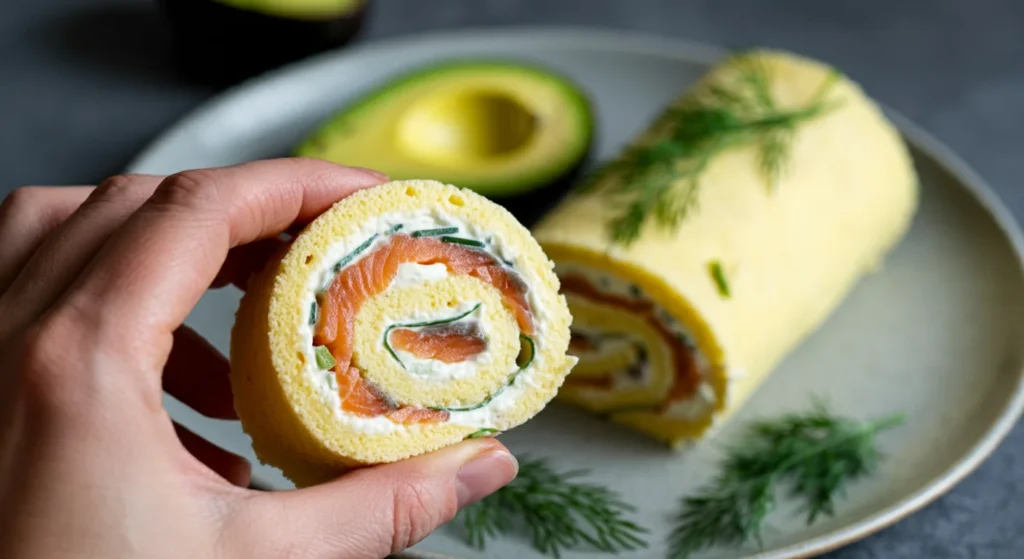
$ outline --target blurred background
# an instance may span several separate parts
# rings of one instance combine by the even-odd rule
[[[423,32],[494,26],[564,25],[635,30],[728,47],[763,46],[783,48],[830,61],[859,81],[873,97],[902,113],[949,145],[994,186],[1020,221],[1024,214],[1024,135],[1024,2],[1015,0],[543,0],[371,0],[350,46]],[[176,60],[172,29],[156,0],[7,0],[0,12],[0,197],[20,185],[93,183],[120,171],[154,136],[227,86],[184,73]],[[991,458],[961,485],[921,512],[876,535],[826,556],[831,559],[1024,557],[1024,432],[1019,427]]]

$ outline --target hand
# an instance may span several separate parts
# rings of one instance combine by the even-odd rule
[[[304,490],[267,493],[248,489],[249,464],[173,424],[162,405],[162,389],[211,418],[234,417],[225,358],[182,322],[206,288],[234,284],[240,286],[282,242],[278,234],[296,229],[351,192],[386,180],[379,174],[314,160],[286,159],[160,176],[119,176],[96,187],[28,188],[17,190],[0,205],[0,557],[15,559],[152,557],[339,558],[382,557],[416,543],[466,505],[498,489],[515,477],[516,462],[502,445],[491,439],[473,440],[403,462],[355,470],[334,481]]]

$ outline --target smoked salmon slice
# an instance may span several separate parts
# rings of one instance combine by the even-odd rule
[[[644,315],[647,321],[661,336],[670,349],[676,369],[675,380],[667,398],[661,407],[662,412],[673,402],[684,399],[696,393],[699,385],[700,377],[693,355],[683,342],[654,315],[654,303],[649,301],[632,299],[600,291],[587,279],[579,275],[572,274],[561,278],[561,287],[567,292],[576,294],[593,301],[621,308]],[[611,376],[606,383],[599,380],[584,378],[574,378],[571,374],[566,380],[567,385],[583,386],[601,388],[611,388]],[[570,351],[583,352],[592,348],[590,341],[581,335],[571,334]]]
[[[527,299],[528,288],[519,275],[484,250],[427,236],[415,237],[404,234],[393,234],[381,246],[355,263],[341,270],[318,302],[321,309],[314,333],[314,344],[326,346],[336,362],[334,367],[342,409],[364,417],[386,415],[396,422],[404,424],[447,421],[448,411],[397,406],[361,375],[359,369],[351,366],[353,349],[352,338],[355,318],[362,306],[372,297],[388,288],[402,263],[429,264],[443,263],[452,274],[471,276],[490,284],[500,291],[504,305],[515,317],[522,332],[532,334],[534,330],[533,315]],[[461,362],[486,350],[486,341],[478,333],[448,327],[426,328],[421,330],[397,329],[391,334],[391,341],[398,347],[420,357],[437,359],[449,363]]]
[[[486,350],[488,345],[480,332],[477,323],[454,323],[427,327],[416,330],[408,328],[395,329],[390,335],[389,342],[393,347],[411,353],[421,359],[435,359],[449,364],[462,362],[479,354]]]

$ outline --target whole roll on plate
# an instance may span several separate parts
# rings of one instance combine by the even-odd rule
[[[353,466],[394,461],[440,448],[469,437],[495,433],[519,425],[540,411],[555,395],[576,359],[567,355],[571,317],[548,258],[527,231],[505,209],[470,191],[432,181],[397,181],[358,192],[337,203],[303,230],[285,251],[251,282],[237,314],[231,345],[232,381],[238,414],[260,460],[278,468],[299,487],[319,483]]]
[[[571,353],[581,359],[558,396],[675,445],[705,435],[709,428],[736,410],[783,358],[836,308],[861,276],[877,267],[908,229],[917,204],[917,182],[912,162],[898,132],[856,84],[819,62],[777,51],[757,50],[727,58],[667,108],[651,126],[535,227],[534,236],[554,262],[573,315]]]

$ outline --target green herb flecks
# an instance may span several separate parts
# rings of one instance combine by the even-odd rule
[[[863,421],[833,416],[820,405],[805,413],[796,413],[752,423],[741,439],[727,449],[722,469],[718,476],[694,495],[684,498],[669,540],[669,559],[684,559],[697,552],[717,545],[735,546],[752,539],[760,543],[760,529],[765,516],[775,507],[775,494],[780,483],[788,485],[792,496],[802,501],[807,523],[813,523],[821,514],[832,515],[835,501],[849,483],[874,471],[881,456],[875,444],[875,435],[902,422],[902,416],[897,415],[874,421]]]
[[[404,225],[405,224],[397,224],[393,226],[387,231],[388,236],[389,235],[393,234],[403,229]]]
[[[329,371],[326,375],[326,380],[328,385],[331,390],[338,391],[338,385],[336,375],[333,371]]]
[[[315,346],[314,350],[316,362],[319,368],[323,370],[330,370],[336,365],[336,361],[330,351],[326,346]]]
[[[482,438],[487,437],[501,432],[497,429],[489,428],[482,428],[465,437],[468,439]]]
[[[564,550],[589,548],[609,553],[641,549],[648,547],[644,538],[647,530],[627,519],[626,515],[635,509],[623,502],[618,494],[604,487],[579,481],[588,471],[557,472],[542,459],[535,459],[525,456],[520,458],[520,467],[517,477],[509,484],[491,495],[459,512],[456,521],[461,523],[467,542],[476,548],[483,549],[487,541],[504,534],[518,533],[526,535],[537,552],[558,558]]]
[[[521,342],[525,342],[522,347],[527,349],[527,353],[521,360],[517,360],[518,367],[516,371],[509,375],[504,385],[482,401],[474,405],[465,407],[434,407],[429,409],[441,411],[457,412],[472,411],[484,407],[497,397],[509,386],[513,383],[519,374],[530,366],[535,358],[536,348],[534,340],[530,337],[520,333],[520,338]]]
[[[319,309],[318,305],[316,301],[311,303],[309,313],[308,324],[312,326],[317,324],[318,319]]]
[[[768,70],[756,54],[744,54],[732,63],[733,70],[703,87],[699,92],[663,114],[656,125],[662,131],[656,140],[639,143],[629,148],[619,157],[600,168],[581,186],[581,190],[599,190],[608,194],[608,204],[621,211],[607,223],[610,241],[628,246],[638,238],[644,225],[651,221],[662,229],[671,230],[678,226],[691,210],[697,205],[703,174],[714,159],[727,150],[749,146],[756,147],[759,168],[769,187],[773,188],[784,170],[796,129],[802,123],[825,114],[836,106],[826,97],[840,74],[832,72],[804,106],[796,108],[778,108],[772,98]]]
[[[430,321],[402,324],[394,324],[385,329],[383,340],[383,344],[385,348],[394,359],[405,369],[405,365],[391,346],[389,340],[390,332],[397,328],[414,328],[435,326],[454,323],[459,321],[474,313],[483,303],[478,303],[471,308],[453,317]]]
[[[458,227],[446,227],[442,228],[439,228],[420,230],[415,231],[411,233],[411,237],[437,236],[448,235],[458,232]]]
[[[335,273],[339,272],[363,252],[370,247],[377,238],[379,234],[374,234],[338,262],[335,265],[333,269]]]
[[[465,238],[446,235],[440,237],[441,241],[450,243],[482,248],[486,246],[485,243],[472,239]]]
[[[721,261],[715,260],[708,263],[709,272],[720,294],[724,298],[730,298],[730,287],[725,274]]]

